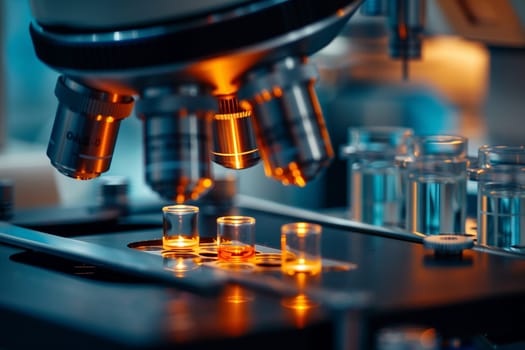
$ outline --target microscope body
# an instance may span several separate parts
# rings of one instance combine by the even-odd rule
[[[146,183],[162,197],[179,202],[198,199],[212,187],[211,160],[232,170],[254,166],[262,158],[266,175],[286,184],[304,186],[327,166],[333,157],[333,151],[314,87],[318,74],[316,66],[308,62],[308,56],[323,48],[338,34],[362,1],[350,0],[321,3],[316,1],[247,1],[231,0],[198,2],[186,1],[112,2],[110,10],[103,0],[80,4],[61,1],[33,0],[31,4],[34,18],[30,30],[37,57],[60,74],[55,91],[59,104],[47,153],[53,165],[67,176],[85,180],[97,177],[109,169],[120,122],[134,111],[143,121]]]

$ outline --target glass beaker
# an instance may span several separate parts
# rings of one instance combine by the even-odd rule
[[[350,217],[355,220],[375,225],[386,226],[403,227],[405,214],[404,197],[404,186],[400,168],[396,166],[396,157],[406,154],[407,146],[407,140],[412,136],[413,132],[410,128],[371,126],[369,127],[348,128],[348,144],[341,149],[341,157],[348,159],[348,196],[350,211]]]
[[[469,169],[470,179],[478,182],[477,207],[477,244],[502,248],[510,248],[525,249],[525,146],[497,146],[483,145],[478,150],[478,167]]]
[[[466,195],[467,170],[469,162],[467,155],[468,141],[465,137],[454,135],[429,135],[425,136],[415,136],[410,140],[407,157],[400,162],[400,166],[405,169],[406,183],[406,230],[427,235],[444,233],[455,234],[463,234],[465,230],[467,197]]]

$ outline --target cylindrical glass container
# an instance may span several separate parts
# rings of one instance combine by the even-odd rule
[[[223,263],[236,264],[242,263],[255,264],[255,226],[256,222],[255,218],[246,216],[224,216],[217,219],[218,261]]]
[[[466,192],[467,170],[469,162],[467,157],[468,141],[465,137],[453,135],[430,135],[426,136],[415,136],[409,141],[408,155],[399,165],[405,169],[406,183],[406,230],[427,235],[445,233],[453,234],[454,233],[461,234],[465,232],[466,212]]]
[[[478,149],[478,167],[470,169],[470,179],[478,181],[477,216],[477,238],[478,244],[503,248],[510,248],[525,249],[525,146],[496,146],[484,145]]]
[[[351,219],[375,225],[404,227],[404,186],[400,168],[396,166],[396,157],[406,154],[407,141],[413,132],[410,128],[392,127],[359,127],[348,129],[348,144],[341,149],[341,156],[348,159],[348,195]]]
[[[187,205],[171,205],[162,207],[163,217],[163,247],[167,250],[190,250],[198,248],[199,242],[198,220],[199,208],[195,206]]]
[[[320,225],[306,222],[297,222],[283,225],[281,228],[281,250],[282,258],[281,269],[284,274],[292,275],[298,273],[305,273],[313,275],[320,273],[322,267],[321,250],[321,238],[322,228]]]

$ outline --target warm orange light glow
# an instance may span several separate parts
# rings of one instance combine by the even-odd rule
[[[344,17],[346,15],[346,11],[345,13],[344,9],[340,8],[342,9],[338,9],[336,12],[336,15],[339,17]]]
[[[176,258],[177,261],[174,268],[176,272],[177,271],[185,271],[186,267],[186,264],[184,264],[184,258]]]
[[[214,150],[213,154],[217,156],[225,157],[229,158],[229,167],[236,169],[242,169],[246,167],[249,160],[246,156],[258,152],[258,149],[253,146],[251,140],[251,134],[247,132],[249,123],[251,123],[251,114],[249,110],[240,110],[236,112],[226,113],[217,113],[215,116],[218,138],[220,145],[219,150]]]
[[[281,304],[284,307],[293,311],[295,324],[297,328],[301,328],[305,327],[308,314],[310,309],[318,306],[318,304],[311,300],[308,296],[303,293],[301,293],[296,296],[282,299]]]
[[[304,187],[306,185],[306,181],[302,175],[302,173],[298,166],[296,162],[291,162],[288,167],[289,167],[291,176],[294,184],[300,187]]]
[[[281,271],[283,274],[293,276],[298,274],[297,281],[301,289],[304,286],[300,283],[305,283],[304,276],[299,276],[304,274],[312,276],[318,275],[322,269],[322,261],[320,253],[320,246],[317,242],[320,238],[320,234],[322,229],[320,225],[304,222],[297,222],[284,225],[281,228],[281,248],[282,252],[281,261]]]
[[[225,332],[230,335],[237,336],[242,335],[250,326],[251,321],[250,318],[250,303],[255,297],[248,291],[237,285],[226,285],[220,306],[221,324],[224,328]]]
[[[182,177],[178,179],[178,184],[176,187],[177,195],[176,193],[174,201],[179,204],[185,203],[184,202],[189,199],[196,200],[200,198],[204,194],[213,186],[213,180],[209,178],[200,178],[195,185],[193,181],[186,177]]]
[[[398,32],[399,36],[402,40],[406,40],[408,35],[407,34],[407,29],[406,25],[399,25],[398,28]]]
[[[111,116],[109,116],[106,118],[106,122],[109,123],[110,123],[114,122],[115,118]]]
[[[318,274],[321,270],[321,265],[320,261],[315,260],[311,260],[304,258],[298,258],[292,263],[288,263],[286,267],[284,272],[290,275],[305,273],[310,273],[308,274],[314,275]]]
[[[282,97],[283,92],[281,88],[277,86],[274,86],[273,89],[273,93],[276,98],[278,98]]]
[[[252,262],[255,258],[255,248],[251,246],[247,245],[226,245],[220,244],[218,247],[218,258],[220,261],[233,262]]]
[[[175,237],[163,237],[163,244],[164,248],[169,250],[171,249],[175,250],[180,249],[193,249],[194,247],[198,247],[198,243],[199,241],[198,237],[179,235]]]
[[[304,177],[299,174],[300,175],[295,175],[294,178],[295,184],[300,187],[304,187],[306,186],[306,182],[304,178]]]
[[[228,153],[214,152],[214,154],[224,156],[242,155],[245,155],[250,154],[258,151],[256,150],[251,150],[249,151],[241,152],[233,154],[234,153]]]
[[[294,283],[299,290],[298,294],[292,297],[286,297],[281,300],[281,305],[284,307],[293,311],[294,320],[297,327],[300,328],[304,327],[306,323],[309,310],[319,306],[319,303],[311,299],[305,292],[307,285],[313,286],[314,285],[318,285],[320,281],[320,276],[314,276],[304,273],[299,273],[288,277],[292,278]]]
[[[228,289],[226,294],[225,292],[225,301],[229,303],[237,304],[249,302],[253,300],[253,296],[248,294],[241,286],[237,285],[231,285],[226,289]]]
[[[308,231],[308,224],[306,223],[302,223],[302,222],[297,224],[296,232],[297,236],[302,237],[304,237]]]
[[[176,195],[175,202],[178,203],[184,203],[185,199],[185,195],[181,193],[180,193]]]
[[[295,310],[299,311],[303,311],[311,308],[315,305],[312,304],[311,298],[310,300],[305,294],[300,294],[292,299],[288,305],[287,303],[287,307],[293,308]]]
[[[288,166],[286,170],[280,167],[273,169],[265,164],[265,172],[267,176],[271,176],[281,181],[282,185],[288,185],[291,183],[300,187],[306,186],[306,181],[301,170],[296,162],[291,162]]]
[[[249,111],[251,116],[251,114],[252,106],[249,101],[245,100],[241,100],[240,102],[239,100],[239,105],[242,110]]]
[[[242,112],[230,113],[225,113],[223,114],[219,113],[215,114],[215,119],[220,120],[233,120],[239,118],[247,118],[251,116],[250,112],[248,111],[240,111]]]
[[[295,282],[299,290],[304,290],[306,286],[308,279],[308,275],[304,274],[298,274],[294,276]]]
[[[250,69],[260,58],[261,54],[245,53],[246,52],[236,55],[224,56],[203,61],[190,67],[189,68],[190,74],[213,86],[214,88],[213,95],[223,95],[236,93],[239,87],[237,82],[240,76]]]
[[[265,90],[267,89],[263,90],[261,94],[264,101],[268,101],[272,99],[272,97],[271,93],[267,90]]]
[[[185,246],[186,240],[184,237],[180,236],[177,237],[177,238],[171,241],[171,245],[172,244],[178,247],[182,247]]]
[[[489,69],[490,55],[488,49],[481,43],[454,36],[426,36],[422,48],[422,60],[410,60],[410,82],[429,86],[454,104],[473,111],[482,106],[487,92],[489,77]],[[352,60],[349,79],[383,83],[388,82],[399,83],[400,77],[399,62],[390,58],[386,53],[386,49],[375,52],[356,53]],[[466,131],[456,130],[460,134],[482,136],[484,131],[478,118],[472,118],[473,121]],[[332,73],[332,69],[326,69],[328,73]]]

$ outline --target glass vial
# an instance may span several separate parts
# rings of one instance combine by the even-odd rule
[[[225,216],[217,218],[218,262],[234,264],[242,263],[255,264],[255,226],[256,222],[255,218],[246,216]]]
[[[470,171],[470,179],[478,182],[477,207],[477,238],[478,244],[506,249],[508,248],[525,249],[525,146],[494,146],[486,145],[478,149],[478,168],[472,167]]]
[[[406,155],[407,141],[413,134],[412,129],[397,127],[359,127],[348,129],[348,145],[344,146],[341,151],[342,157],[348,159],[347,165],[348,169],[348,197],[350,213],[350,217],[354,220],[380,226],[386,226],[403,227],[405,219],[404,190],[403,178],[400,168],[396,166],[396,157]]]
[[[199,208],[195,206],[187,205],[170,205],[162,208],[163,216],[163,247],[167,250],[192,250],[198,248],[199,242],[198,220]]]
[[[321,252],[321,236],[322,228],[320,225],[306,222],[297,222],[283,225],[281,228],[281,252],[282,256],[281,269],[284,274],[291,275],[298,273],[305,273],[315,275],[321,272],[322,265]]]
[[[454,233],[461,234],[465,233],[466,209],[466,187],[468,160],[467,155],[468,141],[465,137],[453,135],[412,136],[409,144],[407,157],[399,162],[405,170],[406,182],[406,230],[427,235],[446,233]]]

